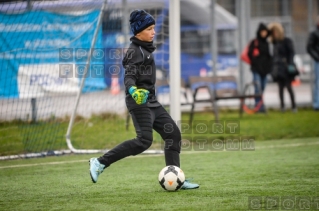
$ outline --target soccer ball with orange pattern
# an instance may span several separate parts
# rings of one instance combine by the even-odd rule
[[[176,191],[180,189],[183,185],[185,180],[185,176],[184,173],[179,167],[171,165],[172,166],[167,166],[163,168],[160,172],[158,176],[159,183],[163,189],[167,190],[168,191]]]

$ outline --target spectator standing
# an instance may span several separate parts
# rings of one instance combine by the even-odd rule
[[[290,96],[292,112],[297,112],[297,109],[295,101],[295,97],[293,89],[291,84],[295,77],[299,73],[294,63],[294,55],[295,55],[293,43],[291,39],[285,36],[283,26],[279,23],[272,23],[269,25],[269,29],[271,32],[271,41],[273,44],[273,68],[271,73],[273,78],[277,83],[279,88],[279,92],[281,111],[285,112],[284,92],[284,88],[287,88],[288,92]]]
[[[316,29],[312,32],[310,34],[307,43],[307,51],[315,62],[314,75],[314,80],[313,99],[313,107],[315,111],[319,111],[319,15],[317,18],[317,22]]]
[[[265,89],[267,81],[267,74],[271,73],[272,65],[272,58],[269,51],[269,44],[267,40],[269,35],[269,31],[266,25],[262,23],[260,23],[256,33],[256,38],[252,40],[249,46],[248,51],[248,56],[251,62],[251,69],[253,76],[253,80],[255,84],[255,94],[263,93]],[[259,108],[258,112],[265,112],[264,104],[260,97],[255,97],[255,106],[258,106]]]

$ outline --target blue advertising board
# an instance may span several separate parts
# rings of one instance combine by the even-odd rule
[[[47,94],[56,94],[68,92],[75,92],[78,90],[80,81],[85,71],[84,67],[87,62],[88,53],[92,43],[94,33],[96,29],[100,11],[93,11],[78,15],[60,14],[43,11],[31,11],[19,14],[0,14],[0,98],[26,98],[44,96]],[[103,54],[102,37],[101,29],[99,29],[92,55],[94,54],[86,80],[83,92],[93,91],[106,88],[103,76],[103,71],[98,67],[103,67],[104,59],[97,59]]]

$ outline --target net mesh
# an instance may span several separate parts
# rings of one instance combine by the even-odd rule
[[[17,1],[0,1],[0,149],[0,156],[21,154],[49,152],[54,154],[56,150],[67,150],[66,137],[70,122],[70,118],[75,110],[75,118],[69,134],[70,139],[75,149],[109,149],[123,141],[135,137],[135,132],[131,120],[127,131],[127,112],[123,87],[124,72],[121,62],[130,39],[129,15],[133,9],[144,9],[155,17],[156,25],[155,44],[157,48],[154,53],[158,81],[169,81],[169,33],[168,0],[108,0],[105,9],[101,12],[104,0],[83,0]],[[210,76],[212,64],[210,49],[210,0],[181,0],[181,76],[186,85],[189,76]],[[305,53],[305,45],[308,34],[306,29],[308,16],[306,5],[302,0],[282,1],[269,1],[257,0],[250,3],[250,27],[249,38],[253,38],[259,22],[269,23],[275,21],[282,23],[288,36],[294,40],[296,53],[301,60],[302,77],[309,80],[310,67],[304,65],[311,60]],[[217,0],[215,11],[218,46],[217,75],[234,75],[238,78],[238,60],[236,54],[243,49],[237,49],[238,41],[236,0]],[[169,88],[164,86],[157,93],[160,103],[169,104]],[[159,149],[162,142],[158,134],[154,132],[154,142],[151,149]],[[75,107],[78,92],[83,76],[85,81],[80,97],[79,104]],[[237,101],[223,101],[223,106],[237,106]],[[251,74],[247,67],[243,77],[249,82]],[[313,14],[317,11],[318,2],[313,1]],[[181,98],[182,103],[190,99],[191,92],[187,89],[188,99]],[[97,26],[100,16],[102,23]],[[185,107],[188,112],[190,107]]]
[[[15,1],[6,3],[0,3],[0,11],[1,27],[0,38],[2,42],[0,64],[1,69],[0,86],[0,131],[1,135],[0,145],[5,148],[0,155],[8,155],[26,153],[54,152],[56,150],[67,149],[65,137],[72,112],[76,109],[75,121],[72,127],[70,137],[75,148],[86,149],[108,149],[120,142],[135,137],[134,127],[130,125],[129,130],[124,133],[126,125],[127,112],[124,99],[123,81],[124,73],[121,63],[122,58],[129,43],[128,39],[131,35],[124,32],[130,32],[128,22],[123,20],[124,15],[121,1],[109,0],[103,12],[101,25],[97,26],[102,7],[104,1],[69,1],[31,1],[31,3]],[[162,3],[158,5],[151,1],[127,1],[126,11],[130,12],[134,9],[141,7],[152,14],[157,21],[157,32],[156,45],[165,45],[164,40],[167,35],[168,22],[161,21],[167,13],[166,5]],[[163,50],[157,51],[157,66],[163,70],[167,69],[168,61],[167,45]],[[83,76],[85,80],[77,109],[75,107],[76,97]],[[90,56],[88,54],[96,28],[98,30],[94,47]],[[88,56],[90,61],[87,69]]]

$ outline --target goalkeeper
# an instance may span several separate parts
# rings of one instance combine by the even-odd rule
[[[136,138],[123,142],[100,157],[90,159],[90,175],[93,183],[96,183],[99,175],[109,166],[113,163],[128,156],[140,154],[151,146],[153,140],[152,129],[158,132],[165,142],[165,149],[164,149],[166,165],[174,165],[180,167],[181,134],[179,129],[171,117],[157,100],[155,94],[156,68],[152,52],[156,49],[153,45],[153,39],[155,35],[155,22],[154,18],[143,10],[134,10],[130,15],[130,23],[131,29],[134,35],[130,39],[131,43],[126,53],[122,62],[125,69],[125,78],[124,78],[126,97],[126,105],[131,115],[136,132]],[[199,184],[193,184],[186,180],[181,189],[191,189],[198,188]]]

